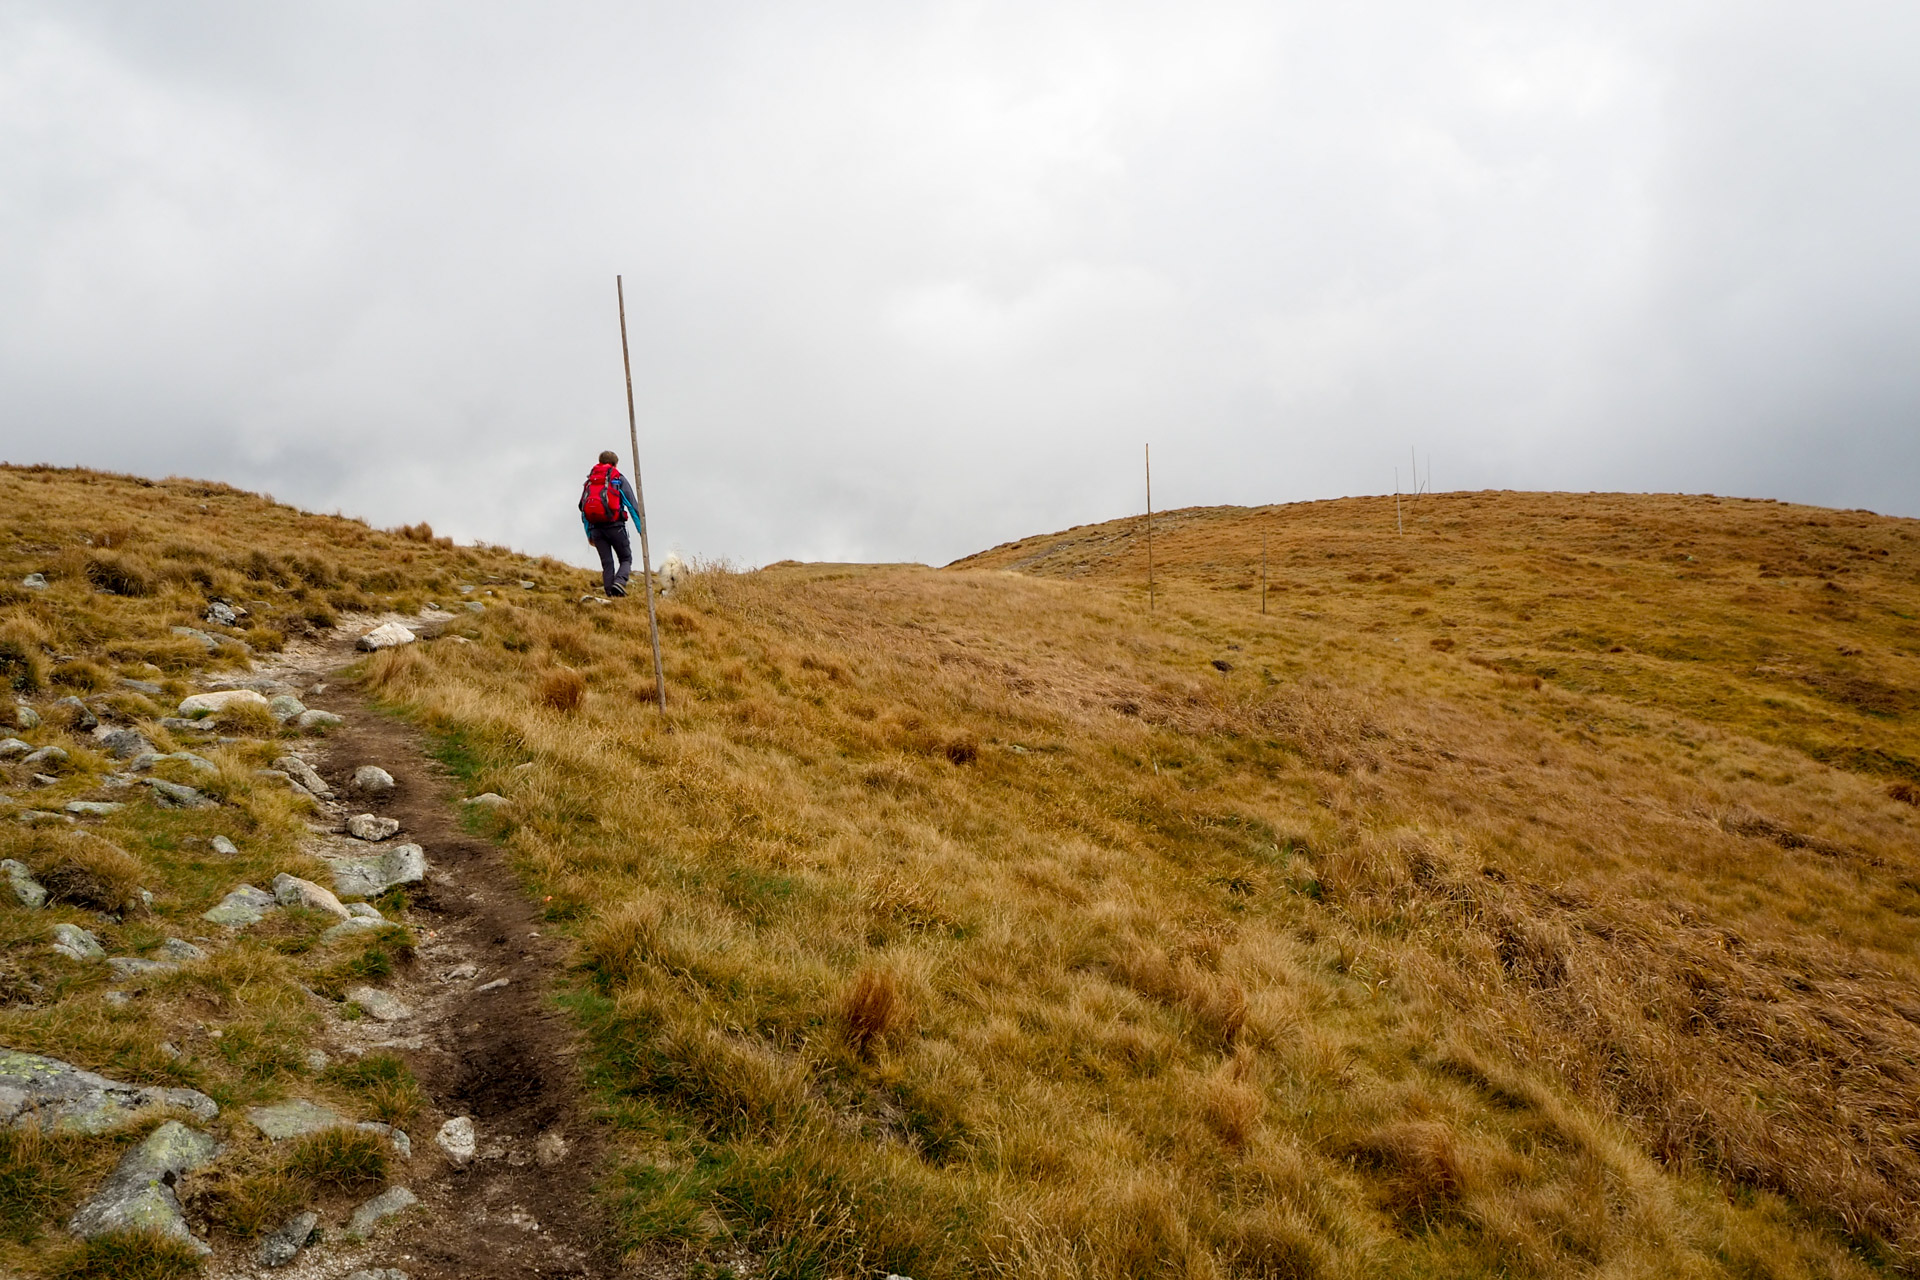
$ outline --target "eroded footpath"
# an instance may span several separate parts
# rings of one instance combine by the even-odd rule
[[[564,953],[542,930],[538,913],[520,890],[499,846],[464,829],[464,798],[413,727],[375,711],[342,672],[356,656],[348,646],[363,627],[342,627],[334,645],[291,649],[267,674],[298,689],[306,706],[340,715],[345,723],[303,753],[330,790],[313,822],[312,852],[334,863],[410,842],[426,852],[426,879],[407,886],[417,950],[413,961],[380,986],[387,999],[362,1001],[363,1015],[329,1017],[319,1047],[336,1061],[383,1051],[405,1059],[426,1097],[414,1123],[410,1157],[396,1162],[394,1181],[417,1198],[364,1245],[342,1241],[341,1224],[322,1224],[318,1240],[269,1273],[253,1249],[217,1253],[207,1271],[214,1278],[270,1274],[296,1280],[332,1280],[369,1267],[393,1268],[411,1277],[604,1276],[619,1270],[605,1254],[588,1192],[596,1160],[594,1136],[576,1085],[572,1026],[550,999]],[[386,839],[369,844],[344,833],[345,823],[363,813],[398,824]],[[354,787],[355,771],[371,764],[391,775],[392,790]]]

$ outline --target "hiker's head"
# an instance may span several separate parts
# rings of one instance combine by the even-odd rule
[[[617,454],[612,451],[603,451],[599,456],[599,463],[609,465],[613,465],[617,464],[618,460]]]

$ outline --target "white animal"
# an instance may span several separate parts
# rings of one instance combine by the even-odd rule
[[[663,596],[671,596],[677,588],[690,579],[692,570],[676,553],[669,553],[662,561],[656,573],[656,581]]]

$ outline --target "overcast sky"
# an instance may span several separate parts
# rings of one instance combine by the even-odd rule
[[[573,504],[597,450],[629,452],[613,276],[624,272],[644,473],[656,547],[757,564],[785,557],[944,561],[1003,540],[1140,510],[1142,442],[1153,443],[1156,507],[1389,492],[1415,448],[1438,488],[1686,490],[1761,495],[1920,516],[1920,6],[1910,0],[1256,3],[543,3],[0,3],[0,458],[220,478],[306,506],[588,560]]]

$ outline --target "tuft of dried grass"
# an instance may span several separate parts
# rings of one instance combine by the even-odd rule
[[[906,1022],[907,1008],[894,975],[885,969],[867,968],[857,974],[840,1001],[839,1012],[846,1040],[857,1055],[867,1058],[890,1033],[898,1030]]]
[[[579,671],[568,668],[556,668],[543,676],[538,687],[538,699],[541,704],[554,710],[570,715],[579,711],[584,701],[586,692],[586,680]]]
[[[279,1168],[289,1177],[297,1179],[315,1192],[357,1193],[368,1190],[386,1181],[389,1170],[388,1146],[384,1138],[376,1134],[348,1128],[328,1128],[292,1140]]]

